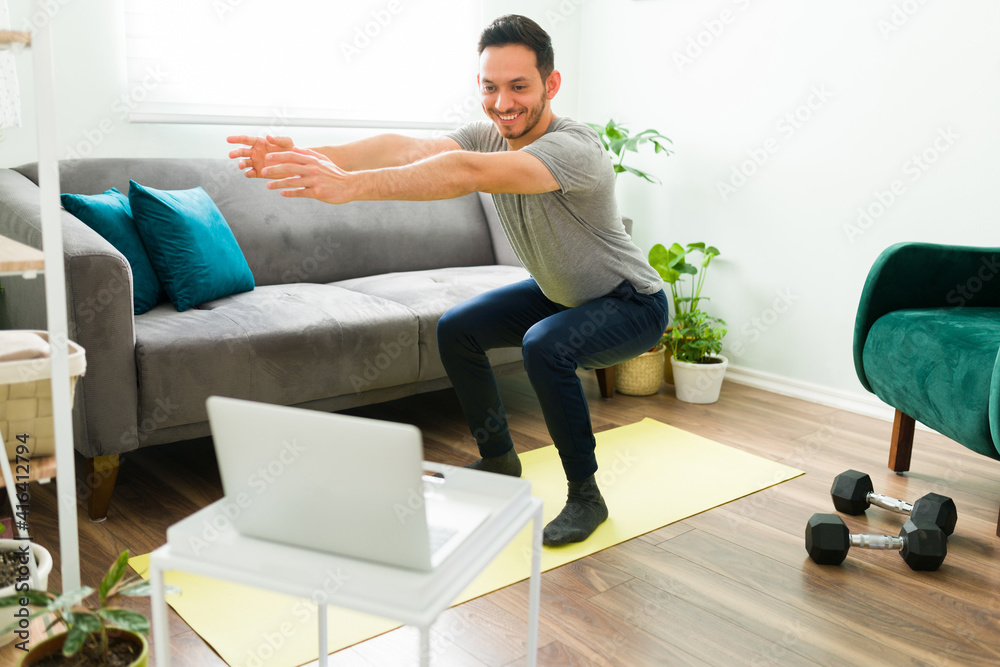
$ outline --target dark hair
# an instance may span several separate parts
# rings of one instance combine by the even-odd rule
[[[519,44],[532,50],[536,56],[536,66],[544,81],[554,69],[554,53],[550,36],[535,21],[520,15],[509,14],[496,19],[482,31],[478,47],[478,52],[480,56],[486,47]]]

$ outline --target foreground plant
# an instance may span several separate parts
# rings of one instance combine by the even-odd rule
[[[142,614],[116,605],[122,596],[135,597],[149,596],[152,591],[151,585],[137,576],[124,578],[129,554],[127,550],[122,552],[105,575],[97,591],[87,586],[57,596],[51,592],[30,590],[0,599],[0,607],[29,606],[37,608],[27,619],[46,614],[54,614],[55,620],[46,627],[47,631],[60,622],[66,627],[66,637],[61,654],[67,658],[85,654],[92,662],[80,662],[101,667],[112,666],[108,627],[117,627],[137,634],[148,635],[150,630],[149,620]],[[20,626],[18,621],[0,632],[4,633]],[[179,588],[167,586],[167,593],[179,593]]]

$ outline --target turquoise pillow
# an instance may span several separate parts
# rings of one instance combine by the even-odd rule
[[[159,190],[130,181],[129,200],[137,228],[158,276],[170,300],[180,312],[205,302],[254,288],[254,278],[229,226],[212,199],[201,187],[185,190]]]
[[[136,315],[146,312],[165,299],[166,295],[160,283],[132,217],[128,198],[114,187],[100,195],[61,194],[62,206],[96,232],[125,256],[131,268],[133,280],[133,310]]]

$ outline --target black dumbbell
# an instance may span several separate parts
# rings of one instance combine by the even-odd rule
[[[849,470],[842,473],[835,478],[831,489],[834,505],[838,511],[851,515],[862,515],[868,507],[872,505],[911,516],[911,518],[928,520],[936,525],[948,536],[953,533],[957,522],[957,507],[951,498],[935,493],[928,493],[911,504],[905,501],[874,493],[871,478],[867,474],[854,470]]]
[[[947,538],[942,530],[934,524],[921,519],[907,519],[898,537],[883,535],[850,534],[846,525],[837,514],[813,514],[808,523],[805,534],[806,549],[811,559],[820,564],[839,565],[846,557],[850,547],[891,550],[899,550],[903,559],[911,569],[923,571],[937,570],[944,560],[947,552]]]

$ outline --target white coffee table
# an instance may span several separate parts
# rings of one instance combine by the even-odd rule
[[[317,591],[326,591],[330,604],[388,618],[420,628],[420,665],[427,666],[430,659],[430,627],[479,573],[516,537],[529,521],[533,521],[533,547],[525,559],[530,561],[529,612],[527,635],[527,665],[535,666],[537,654],[543,502],[530,494],[530,481],[426,462],[424,469],[446,475],[440,492],[457,491],[466,502],[471,496],[492,510],[491,516],[433,571],[423,572],[388,566],[248,537],[237,532],[232,526],[231,507],[224,498],[168,528],[167,544],[155,550],[150,556],[150,580],[152,584],[152,629],[156,663],[161,667],[170,665],[167,607],[164,594],[164,571],[177,570],[311,599]],[[327,622],[325,605],[318,605],[319,643],[319,666],[327,666]],[[338,585],[331,590],[328,573],[339,572]],[[220,613],[225,609],[225,600],[219,600]]]

